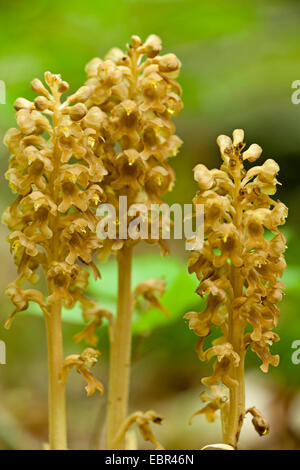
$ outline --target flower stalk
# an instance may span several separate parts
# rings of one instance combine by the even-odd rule
[[[40,80],[34,79],[30,86],[38,95],[33,102],[19,97],[14,104],[18,128],[9,129],[5,137],[5,142],[11,154],[9,168],[6,175],[13,192],[18,194],[16,200],[4,213],[3,220],[11,232],[8,238],[18,271],[18,279],[8,286],[6,293],[15,305],[15,309],[5,325],[9,328],[16,313],[27,310],[30,302],[36,302],[43,312],[47,329],[49,392],[49,449],[60,450],[67,448],[65,381],[62,376],[64,368],[62,326],[62,307],[71,308],[79,301],[84,315],[95,305],[84,296],[90,274],[85,267],[90,266],[96,279],[100,275],[91,257],[101,244],[95,234],[96,222],[95,209],[103,198],[103,192],[99,184],[105,172],[102,162],[97,159],[88,143],[96,131],[89,125],[88,112],[85,103],[89,95],[89,87],[82,87],[62,103],[61,96],[69,90],[69,85],[58,75],[46,71],[45,76],[46,88]],[[23,289],[23,283],[35,284],[39,281],[38,268],[43,272],[47,287],[46,293],[40,284],[39,289]],[[83,371],[81,362],[76,370],[93,384],[93,374]],[[102,389],[98,384],[90,390]]]
[[[52,305],[49,315],[46,319],[47,340],[48,358],[48,408],[49,430],[49,445],[51,450],[63,450],[67,449],[67,434],[66,411],[65,384],[61,382],[60,378],[63,361],[63,343],[61,317],[61,304],[58,300],[56,304]]]
[[[63,450],[67,449],[67,435],[66,406],[65,385],[61,382],[60,378],[63,362],[63,348],[62,325],[61,315],[62,313],[62,304],[61,299],[58,299],[48,306],[49,314],[45,316],[45,320],[47,335],[48,365],[48,409],[49,431],[49,446],[51,450]],[[60,156],[57,141],[56,131],[60,125],[62,117],[60,106],[60,98],[61,94],[58,91],[58,83],[53,82],[53,113],[52,117],[53,127],[53,169],[51,173],[49,184],[49,196],[56,206],[58,202],[58,194],[55,187],[59,176],[61,164]],[[49,216],[49,227],[52,232],[52,237],[50,243],[49,264],[59,262],[59,233],[57,229],[58,223],[58,212]],[[48,296],[55,295],[55,286],[52,280],[48,280]]]
[[[195,272],[200,283],[196,291],[206,302],[206,307],[201,313],[191,312],[185,315],[190,327],[199,337],[196,350],[201,361],[208,361],[216,355],[212,376],[202,379],[202,383],[210,388],[210,394],[203,392],[200,399],[207,404],[196,414],[205,414],[209,422],[215,421],[217,410],[221,413],[223,443],[233,448],[237,448],[240,433],[246,412],[250,412],[254,416],[252,421],[257,432],[262,436],[269,431],[269,426],[255,407],[245,410],[244,364],[246,352],[249,347],[262,359],[261,370],[266,373],[270,364],[277,366],[280,357],[271,355],[270,346],[280,338],[272,330],[277,323],[280,312],[276,304],[282,297],[283,283],[279,280],[286,266],[283,254],[285,250],[285,239],[278,227],[284,223],[287,215],[287,207],[279,201],[275,201],[269,196],[275,194],[279,167],[273,159],[266,160],[262,166],[254,166],[247,171],[244,166],[245,162],[255,162],[260,156],[263,150],[257,144],[253,144],[244,152],[244,130],[238,129],[233,132],[233,139],[224,135],[219,136],[217,140],[223,162],[220,169],[209,170],[203,165],[199,164],[194,169],[194,177],[198,184],[199,190],[194,199],[194,204],[204,204],[205,209],[204,226],[204,242],[201,252],[192,252],[189,259],[189,272]],[[222,335],[212,342],[212,346],[204,351],[204,339],[210,335],[213,327],[220,330]]]
[[[131,289],[131,269],[132,253],[135,245],[143,240],[151,244],[158,243],[165,254],[168,250],[162,236],[163,227],[161,221],[158,237],[152,238],[149,234],[152,219],[138,207],[144,203],[149,213],[151,203],[160,203],[162,196],[172,189],[175,177],[174,171],[167,161],[171,156],[175,156],[181,144],[181,140],[175,135],[175,127],[171,119],[178,114],[182,108],[181,89],[175,80],[179,73],[180,63],[174,54],[159,55],[161,48],[161,41],[156,35],[150,35],[143,44],[139,36],[132,36],[132,43],[128,45],[126,52],[116,48],[110,50],[105,59],[94,58],[86,67],[87,77],[86,86],[93,90],[88,104],[89,110],[98,124],[99,138],[95,144],[95,152],[102,160],[108,172],[103,181],[103,187],[108,203],[116,209],[116,236],[103,239],[103,246],[100,250],[100,258],[104,258],[111,253],[116,254],[118,265],[118,297],[116,318],[112,324],[107,425],[107,445],[109,449],[123,449],[125,439],[116,439],[121,427],[127,418],[129,390],[132,312],[136,301],[136,295],[143,295],[149,304],[153,303],[160,305],[156,296],[163,293],[164,287],[160,281],[152,280],[135,289],[134,294]],[[121,196],[127,198],[127,208],[136,208],[135,214],[126,209],[126,215],[118,204]],[[132,230],[128,239],[121,233],[121,228],[125,223],[127,231]],[[131,222],[138,215],[141,221],[138,226],[132,227]]]
[[[235,383],[229,389],[229,403],[228,416],[225,422],[225,428],[223,434],[223,443],[236,447],[239,437],[245,414],[245,394],[244,371],[245,347],[243,337],[246,324],[244,319],[237,320],[234,315],[234,310],[229,308],[228,315],[228,340],[232,345],[234,351],[239,355],[239,363],[237,367],[231,367],[231,375]],[[239,228],[241,241],[245,242],[242,226],[243,208],[240,202],[240,194],[243,165],[241,159],[236,159],[236,170],[233,176],[234,191],[232,196],[232,206],[234,210],[233,221],[234,225]],[[230,280],[232,285],[234,299],[242,296],[243,292],[243,279],[241,275],[240,268],[231,264]]]
[[[123,449],[124,443],[123,439],[116,441],[116,437],[121,426],[127,417],[128,411],[128,404],[131,360],[131,330],[133,305],[131,289],[132,247],[125,247],[117,253],[118,271],[118,293],[117,316],[113,326],[111,343],[110,358],[110,370],[108,396],[107,431],[107,450]]]

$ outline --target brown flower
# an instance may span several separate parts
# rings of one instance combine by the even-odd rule
[[[87,348],[80,354],[73,354],[68,356],[64,359],[61,377],[62,382],[65,383],[68,375],[72,368],[75,368],[78,373],[86,380],[87,384],[85,388],[86,390],[87,396],[91,396],[97,389],[101,395],[104,393],[104,388],[102,384],[96,379],[90,370],[90,368],[94,366],[100,356],[100,352],[95,350],[91,348]]]
[[[103,187],[109,203],[114,204],[118,213],[118,197],[125,194],[128,198],[128,207],[136,203],[160,203],[163,196],[172,189],[175,177],[173,169],[167,163],[168,158],[176,155],[182,142],[174,133],[175,129],[172,119],[182,109],[181,90],[175,80],[179,72],[180,63],[174,54],[159,55],[161,48],[161,41],[157,36],[152,35],[143,43],[138,36],[132,36],[132,43],[125,52],[115,48],[110,51],[104,60],[94,58],[86,67],[88,78],[86,84],[92,91],[88,106],[89,110],[83,121],[87,121],[89,114],[92,114],[93,128],[97,133],[94,144],[95,151],[103,163],[107,172],[103,180]],[[105,240],[102,249],[102,256],[137,242],[132,240],[120,241]],[[161,232],[158,240],[146,240],[150,243],[158,243],[166,250],[165,244],[161,239]],[[129,215],[128,224],[132,221]]]
[[[157,440],[154,435],[150,427],[150,423],[158,424],[162,424],[163,417],[159,415],[155,412],[151,410],[145,412],[137,411],[131,414],[125,421],[121,427],[115,439],[116,444],[121,441],[130,427],[135,423],[140,431],[142,438],[146,441],[152,442],[155,446],[156,450],[165,450],[162,446]]]
[[[162,311],[169,317],[169,313],[165,307],[159,302],[158,297],[160,297],[164,294],[166,286],[165,281],[157,279],[151,279],[141,283],[137,285],[135,289],[133,295],[135,303],[140,295],[143,297],[149,305]]]

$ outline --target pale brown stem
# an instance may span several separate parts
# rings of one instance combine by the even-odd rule
[[[49,435],[49,445],[51,450],[62,450],[67,449],[66,401],[65,394],[65,384],[61,382],[60,374],[61,374],[63,362],[63,344],[61,314],[61,301],[56,301],[48,306],[48,312],[45,316],[47,334],[48,356],[48,405]],[[58,200],[58,195],[55,188],[55,182],[59,175],[60,161],[60,155],[57,147],[55,131],[61,119],[60,104],[60,95],[57,90],[53,90],[53,96],[55,100],[55,105],[53,117],[53,127],[54,131],[53,138],[53,169],[49,183],[51,198],[56,204]],[[51,241],[48,261],[50,266],[51,262],[60,260],[58,254],[59,250],[58,215],[51,217],[49,225],[53,234]],[[52,294],[54,290],[52,285],[48,282],[48,295]]]
[[[236,329],[234,326],[232,333],[232,339],[231,343],[233,344],[234,351],[238,353],[240,357],[239,367],[232,367],[231,378],[237,381],[237,385],[230,388],[229,399],[229,408],[225,426],[223,432],[223,442],[236,448],[244,418],[245,412],[245,398],[244,375],[244,355],[245,357],[243,341],[243,330],[238,326]]]
[[[223,442],[236,448],[245,414],[245,395],[244,372],[244,363],[245,355],[244,336],[245,322],[238,317],[233,317],[233,309],[229,310],[229,323],[228,340],[232,345],[235,352],[239,355],[240,359],[238,367],[231,366],[230,377],[236,381],[236,385],[231,387],[229,391],[229,407],[225,422],[223,429]],[[242,208],[238,198],[239,198],[241,175],[241,169],[242,165],[240,161],[237,161],[238,169],[238,173],[234,179],[235,188],[233,200],[235,211],[234,221],[235,225],[240,232],[241,238],[243,241],[242,214]],[[231,265],[231,280],[234,298],[241,297],[243,290],[243,280],[240,269]]]
[[[132,303],[131,282],[132,248],[124,248],[117,254],[118,270],[118,293],[117,316],[113,326],[111,343],[108,400],[107,433],[107,449],[111,450],[124,449],[124,444],[123,440],[116,441],[116,438],[122,425],[127,417],[130,375],[131,353],[131,335],[132,313],[133,308]]]
[[[57,302],[50,307],[49,315],[46,318],[47,339],[48,349],[48,403],[49,435],[49,445],[51,450],[62,450],[67,449],[66,411],[65,392],[65,385],[60,381],[60,376],[62,368],[63,358],[62,323],[61,322],[61,303]]]

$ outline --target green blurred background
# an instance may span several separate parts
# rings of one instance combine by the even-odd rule
[[[62,2],[45,0],[0,2],[0,78],[6,83],[7,103],[0,106],[0,139],[14,122],[13,102],[19,95],[31,99],[30,81],[35,77],[41,78],[46,70],[61,74],[74,90],[85,81],[84,65],[95,56],[103,57],[111,47],[123,47],[134,33],[144,39],[152,32],[162,37],[165,52],[175,52],[183,63],[180,81],[183,88],[184,109],[176,121],[178,133],[185,142],[181,152],[173,161],[177,174],[177,185],[167,199],[172,202],[190,203],[196,189],[192,176],[192,168],[200,161],[211,168],[220,164],[215,140],[220,133],[230,134],[234,128],[245,128],[247,143],[256,142],[264,148],[263,159],[275,157],[281,167],[278,197],[290,207],[289,218],[285,231],[288,241],[287,259],[289,268],[284,277],[287,287],[277,330],[282,340],[271,349],[281,355],[280,365],[265,375],[259,369],[259,361],[251,352],[247,356],[247,402],[260,408],[272,424],[270,436],[258,438],[248,418],[241,437],[241,448],[300,448],[300,366],[291,362],[291,343],[300,338],[300,250],[298,241],[300,192],[298,183],[300,164],[300,107],[291,103],[292,82],[300,78],[300,5],[298,1],[239,0],[122,0],[66,0]],[[131,410],[152,408],[166,417],[163,427],[156,430],[160,440],[169,449],[196,449],[207,443],[220,441],[220,423],[206,424],[204,417],[196,417],[191,427],[187,423],[190,415],[200,407],[201,379],[211,367],[200,363],[194,351],[196,337],[189,331],[182,318],[185,311],[201,309],[199,298],[194,294],[195,280],[186,274],[187,255],[183,242],[172,242],[172,258],[161,262],[154,248],[139,247],[134,268],[136,282],[155,276],[165,276],[170,289],[163,300],[172,312],[169,321],[160,313],[135,314],[132,375]],[[45,334],[43,319],[37,315],[19,314],[9,333],[2,326],[13,307],[4,295],[5,286],[15,278],[16,273],[5,239],[8,231],[1,225],[0,256],[1,314],[0,338],[7,343],[7,365],[0,365],[0,449],[38,449],[47,439],[47,380]],[[68,382],[69,443],[71,448],[102,448],[103,440],[106,396],[85,397],[82,380],[73,373]],[[89,286],[90,292],[106,305],[113,304],[116,286],[115,265],[113,260],[102,267],[103,281]],[[65,354],[82,351],[83,345],[74,345],[72,337],[80,329],[78,312],[74,311],[66,317],[64,326]],[[8,163],[8,152],[2,143],[0,149],[1,180],[0,191],[0,213],[14,200],[4,176]],[[107,387],[108,361],[107,331],[104,326],[99,333],[99,347],[103,354],[94,371]]]

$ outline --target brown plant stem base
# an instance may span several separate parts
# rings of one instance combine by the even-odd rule
[[[48,371],[49,381],[48,385],[49,389],[48,396],[49,420],[49,445],[51,450],[63,450],[67,448],[66,412],[65,384],[60,379],[63,361],[63,345],[61,319],[61,306],[59,301],[57,304],[52,306],[51,314],[46,319],[47,338],[48,348]]]
[[[116,442],[115,440],[120,429],[127,416],[129,388],[130,372],[131,340],[132,306],[131,277],[132,257],[132,247],[125,247],[117,253],[118,271],[118,294],[117,317],[113,327],[111,342],[110,371],[108,397],[107,437],[107,449],[112,450],[119,449],[123,449],[123,441]]]

